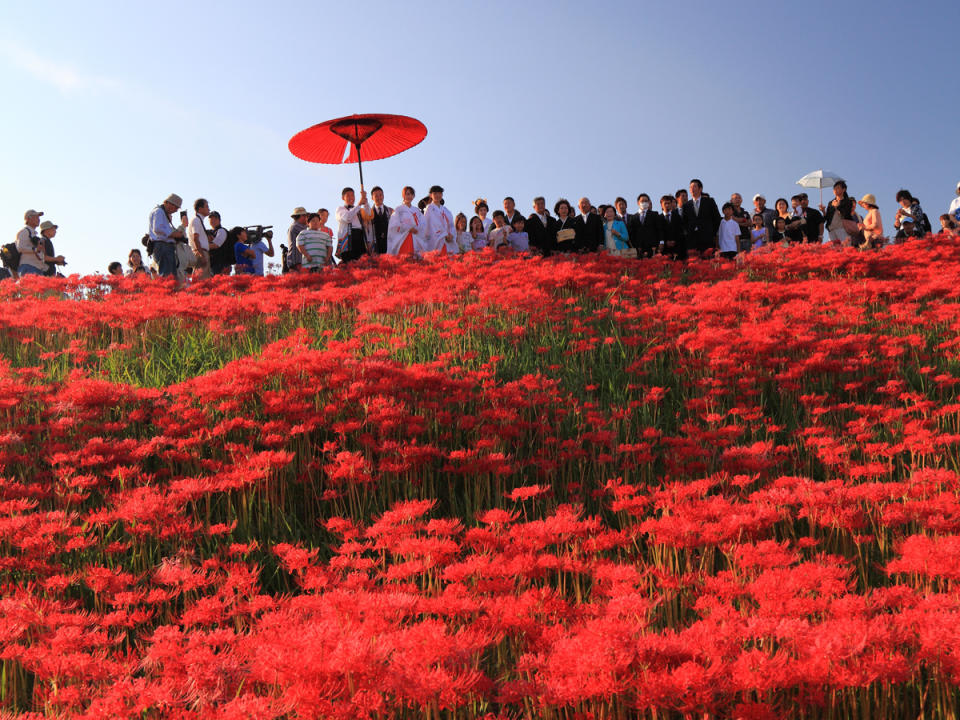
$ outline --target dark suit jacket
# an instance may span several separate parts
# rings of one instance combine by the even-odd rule
[[[660,230],[664,243],[663,253],[666,255],[675,255],[679,260],[687,257],[686,245],[684,225],[678,209],[673,209],[669,215],[660,215]]]
[[[714,200],[706,195],[701,196],[699,213],[696,213],[694,200],[690,199],[683,205],[683,218],[688,248],[702,251],[716,247],[716,238],[722,218]]]
[[[654,254],[661,241],[661,223],[659,214],[651,209],[645,213],[643,222],[641,222],[641,213],[630,215],[627,226],[631,245],[643,253],[649,255]]]
[[[513,215],[506,218],[506,224],[511,227],[512,227],[514,220],[518,218],[522,217],[521,213],[515,209]]]
[[[381,212],[378,214],[376,208],[371,208],[374,239],[375,246],[379,254],[386,254],[387,250],[387,234],[389,219],[392,213],[392,208],[384,205]]]
[[[535,213],[531,213],[526,221],[525,230],[528,235],[530,247],[535,248],[548,255],[555,250],[556,242],[556,231],[554,218],[547,214],[547,222],[545,226],[539,216]]]
[[[578,215],[574,220],[573,226],[577,234],[576,242],[578,250],[590,252],[596,252],[603,243],[604,237],[603,222],[599,215],[589,212],[586,216],[582,215]]]

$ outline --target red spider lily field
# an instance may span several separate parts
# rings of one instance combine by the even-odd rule
[[[183,290],[162,282],[30,278],[0,284],[0,702],[3,717],[336,719],[957,718],[960,697],[960,245],[932,236],[875,253],[804,246],[751,255],[739,264],[588,257],[549,259],[490,255],[358,265],[319,275],[218,279]]]

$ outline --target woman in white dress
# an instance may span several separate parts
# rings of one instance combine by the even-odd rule
[[[412,187],[406,186],[402,192],[403,202],[396,207],[389,220],[387,238],[387,253],[393,255],[420,255],[422,247],[419,231],[423,226],[423,217],[419,209],[412,205],[416,193]]]

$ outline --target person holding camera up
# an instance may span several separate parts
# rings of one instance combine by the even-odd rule
[[[161,277],[167,277],[175,275],[177,271],[177,260],[176,241],[185,238],[182,230],[173,228],[171,220],[172,213],[180,208],[182,204],[182,200],[179,195],[171,194],[163,203],[155,207],[149,218],[149,237],[154,244],[153,256],[157,263],[158,273]]]
[[[58,226],[50,221],[44,221],[39,227],[41,239],[38,244],[40,248],[46,268],[44,274],[49,277],[58,276],[57,267],[61,267],[67,264],[63,255],[56,255],[52,240],[56,234]]]

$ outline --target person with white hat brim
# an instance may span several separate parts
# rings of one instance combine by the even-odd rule
[[[863,236],[863,243],[860,247],[868,247],[875,246],[881,243],[883,236],[883,226],[876,198],[872,193],[867,193],[860,200],[858,204],[868,212],[862,221],[858,223],[858,227]]]
[[[16,238],[16,247],[20,257],[17,273],[21,276],[32,274],[41,275],[45,274],[47,267],[43,260],[42,248],[40,244],[40,237],[37,231],[43,212],[31,209],[26,211],[24,215],[25,227],[18,232]]]

